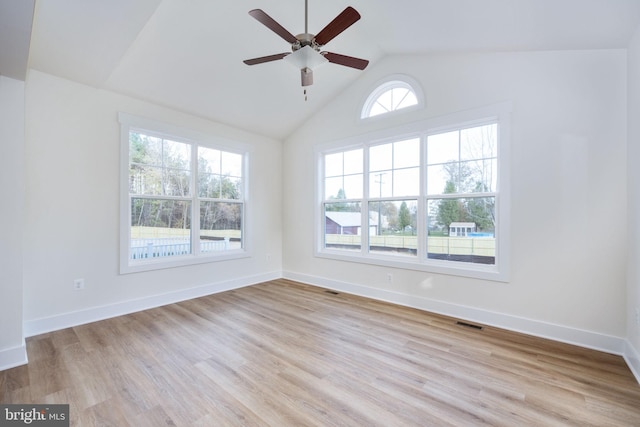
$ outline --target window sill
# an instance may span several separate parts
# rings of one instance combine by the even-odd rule
[[[497,265],[472,264],[453,261],[427,260],[420,261],[417,257],[388,256],[373,254],[368,254],[364,257],[361,252],[347,253],[343,251],[322,250],[314,252],[316,257],[342,261],[366,264],[402,269],[457,276],[499,282],[509,282],[509,277],[508,272],[504,269],[500,270]]]
[[[156,258],[131,262],[127,259],[121,260],[120,270],[120,274],[126,274],[172,268],[215,262],[226,261],[251,257],[251,254],[245,250],[233,250],[218,254],[199,255],[197,256],[191,255],[170,257]]]

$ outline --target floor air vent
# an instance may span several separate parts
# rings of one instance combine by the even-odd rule
[[[331,290],[325,290],[326,293],[334,295],[338,295],[339,293],[339,292]]]
[[[469,328],[478,330],[482,330],[483,329],[482,326],[471,324],[466,322],[458,321],[455,323],[460,326],[463,326]]]

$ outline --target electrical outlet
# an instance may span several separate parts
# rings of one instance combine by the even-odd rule
[[[388,283],[392,283],[393,281],[393,275],[391,273],[387,273],[387,281]]]
[[[81,279],[75,279],[73,282],[73,289],[77,291],[79,290],[83,290],[85,286],[85,282],[83,278],[79,278]]]

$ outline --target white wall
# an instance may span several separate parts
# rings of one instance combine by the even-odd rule
[[[629,238],[628,271],[627,324],[628,341],[631,345],[630,354],[627,358],[629,365],[633,368],[637,378],[640,378],[640,327],[637,322],[636,315],[636,310],[640,309],[640,225],[637,220],[640,216],[640,169],[637,163],[640,158],[640,123],[638,119],[640,115],[640,26],[629,44],[628,53],[628,166],[628,202],[629,206],[628,217]]]
[[[626,333],[626,133],[626,50],[589,51],[538,52],[389,57],[372,66],[363,76],[285,142],[284,152],[286,205],[284,211],[284,270],[287,277],[407,304],[518,330],[621,353]],[[370,132],[381,128],[504,101],[513,102],[511,161],[511,282],[503,283],[336,261],[313,257],[314,215],[314,145]],[[357,119],[362,103],[377,81],[388,75],[406,72],[421,83],[426,97],[426,109],[394,118],[390,122],[359,123]],[[393,272],[393,285],[386,284],[386,272]]]
[[[155,105],[75,83],[30,69],[26,85],[26,211],[24,229],[24,304],[25,336],[173,301],[258,282],[281,275],[281,179],[282,143]],[[238,141],[252,147],[249,176],[253,257],[150,272],[122,275],[118,274],[119,226],[119,168],[120,130],[117,115],[120,111],[157,120],[194,131]],[[74,278],[85,278],[86,288],[75,292],[72,287]]]
[[[22,333],[22,226],[24,195],[24,82],[8,78],[0,75],[0,150],[2,154],[0,164],[0,198],[1,202],[0,219],[2,226],[0,241],[0,370],[25,363],[26,355]]]

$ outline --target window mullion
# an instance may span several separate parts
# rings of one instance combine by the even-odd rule
[[[417,211],[417,256],[418,260],[423,260],[427,258],[428,247],[428,221],[427,200],[426,196],[428,187],[427,184],[427,135],[423,134],[421,137],[420,146],[420,181]]]
[[[361,203],[361,254],[367,254],[369,250],[369,238],[370,234],[369,223],[369,190],[370,186],[369,177],[369,146],[365,146],[363,149],[363,197]]]
[[[191,220],[191,240],[192,254],[196,256],[200,255],[200,204],[198,182],[199,184],[198,155],[198,144],[192,144],[191,157],[191,169],[192,169],[190,186],[191,188],[192,207]]]

